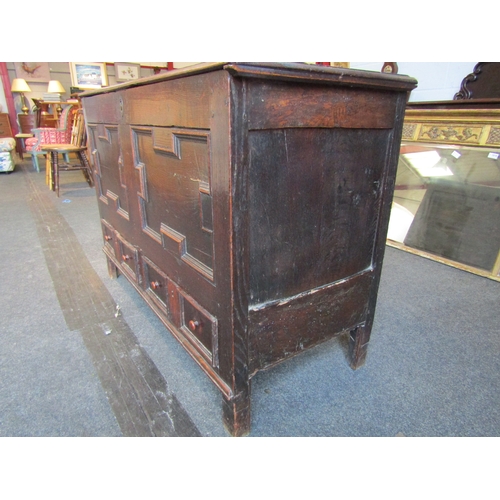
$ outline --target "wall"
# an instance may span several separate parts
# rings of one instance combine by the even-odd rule
[[[410,101],[424,101],[453,100],[454,95],[460,90],[460,85],[464,77],[472,72],[476,62],[398,62],[398,73],[411,76],[418,80],[418,86],[412,93],[410,97]],[[384,62],[352,62],[348,63],[350,68],[380,72]],[[182,68],[196,63],[181,62],[173,63],[175,68]]]
[[[197,64],[199,63],[189,62],[175,62],[173,63],[174,69],[178,69],[193,65],[193,64]]]
[[[410,101],[421,101],[452,100],[454,96],[459,89],[463,78],[472,72],[476,62],[398,62],[398,73],[411,76],[418,80],[418,86],[412,93],[410,97]],[[384,62],[348,62],[350,68],[380,72]],[[182,68],[196,63],[181,62],[183,63],[173,63],[175,68]]]
[[[49,62],[50,74],[50,80],[59,80],[66,91],[61,97],[65,100],[70,98],[70,87],[73,86],[71,80],[70,67],[68,62]],[[34,105],[30,98],[41,99],[47,91],[48,82],[27,82],[32,92],[24,94],[31,108]],[[162,70],[166,70],[166,63],[143,63],[146,67],[141,67],[140,72],[141,77],[150,76],[154,74],[153,68],[154,64],[160,66]],[[113,85],[117,83],[115,76],[114,63],[106,64],[106,71],[108,78],[108,84]],[[16,76],[15,66],[13,62],[6,62],[11,83]],[[21,112],[21,102],[19,94],[14,94],[14,100],[17,113]],[[6,111],[5,98],[3,88],[0,88],[0,103]]]
[[[55,62],[49,63],[50,73],[50,80],[59,80],[66,91],[66,93],[62,95],[63,99],[68,99],[70,96],[71,78],[69,70],[69,64],[66,62]],[[30,98],[40,99],[44,96],[42,95],[47,92],[47,88],[48,82],[27,82],[32,92],[24,93],[30,109],[34,105]],[[10,61],[7,66],[11,83],[15,77],[16,79],[16,73],[14,63]],[[17,112],[20,112],[20,99],[19,95],[14,93],[14,100]]]
[[[456,92],[460,91],[460,85],[464,77],[473,72],[474,66],[478,63],[472,62],[398,62],[398,73],[411,76],[418,80],[418,87],[411,94],[410,101],[414,102],[419,101],[429,101],[452,100]],[[359,69],[377,71],[381,70],[383,62],[351,62],[350,67],[354,69]]]

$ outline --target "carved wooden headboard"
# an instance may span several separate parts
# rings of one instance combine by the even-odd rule
[[[460,91],[455,94],[454,100],[475,99],[500,98],[500,63],[496,62],[478,62],[474,68],[472,73],[466,76],[461,83]]]

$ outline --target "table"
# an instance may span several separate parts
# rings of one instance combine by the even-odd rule
[[[23,159],[23,155],[25,148],[25,144],[24,142],[26,138],[34,137],[33,136],[33,134],[27,133],[20,133],[15,135],[16,143],[16,149],[22,161]]]

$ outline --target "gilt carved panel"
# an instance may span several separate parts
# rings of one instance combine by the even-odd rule
[[[454,142],[452,141],[463,143],[478,144],[483,130],[483,126],[474,126],[470,124],[455,124],[451,125],[447,124],[431,124],[422,126],[418,140],[422,141],[429,140],[444,142]]]

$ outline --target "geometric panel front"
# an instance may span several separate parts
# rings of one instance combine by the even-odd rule
[[[117,213],[127,220],[129,219],[128,197],[127,188],[124,181],[123,166],[123,161],[119,138],[117,125],[88,125],[92,154],[94,158],[95,172],[95,180],[99,196],[99,200],[107,205],[115,206]]]
[[[166,250],[182,260],[209,280],[213,281],[214,254],[213,243],[213,211],[210,181],[210,136],[207,130],[156,127],[131,126],[134,165],[138,174],[139,187],[137,195],[143,231]]]

